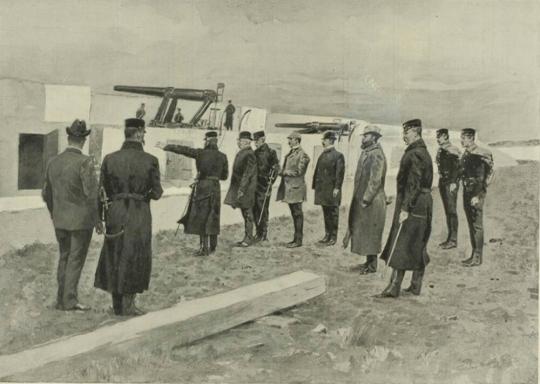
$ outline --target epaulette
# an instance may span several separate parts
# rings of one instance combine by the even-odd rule
[[[493,163],[492,152],[488,149],[477,146],[471,152],[471,154],[479,156],[486,162],[491,165]]]
[[[451,145],[444,149],[452,155],[459,157],[461,156],[461,153],[458,147],[453,145]]]

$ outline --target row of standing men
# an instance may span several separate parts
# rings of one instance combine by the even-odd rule
[[[83,121],[76,120],[67,130],[69,148],[48,163],[43,191],[43,197],[50,212],[60,250],[57,274],[58,290],[56,308],[63,310],[86,310],[90,308],[78,302],[77,287],[94,228],[105,236],[95,276],[94,286],[111,293],[114,313],[118,315],[138,315],[145,313],[135,306],[135,295],[148,289],[152,262],[151,251],[152,235],[150,201],[160,199],[162,192],[158,159],[143,151],[145,126],[142,119],[125,119],[125,141],[120,150],[105,156],[102,163],[99,184],[94,175],[94,163],[91,157],[83,155],[81,150],[90,131]],[[238,139],[239,151],[234,161],[230,187],[224,202],[241,210],[245,224],[245,236],[237,245],[245,247],[268,238],[268,210],[272,187],[277,177],[282,176],[277,198],[289,205],[294,225],[294,239],[286,245],[291,248],[303,246],[303,215],[302,206],[307,194],[305,175],[310,159],[301,147],[301,136],[295,132],[288,136],[290,149],[280,170],[277,154],[265,142],[264,132],[254,133],[256,151],[251,148],[252,138],[250,132],[241,132]],[[396,207],[389,236],[381,256],[394,270],[390,283],[383,293],[383,297],[397,297],[405,270],[413,270],[413,277],[410,291],[419,295],[424,268],[429,261],[426,248],[430,233],[432,212],[431,187],[433,174],[430,156],[421,136],[421,120],[412,120],[403,124],[403,135],[407,148],[401,160],[397,181]],[[438,130],[440,148],[437,157],[442,185],[448,184],[448,190],[441,191],[449,226],[449,238],[442,246],[449,249],[456,245],[457,220],[454,216],[457,181],[462,180],[464,187],[464,204],[469,224],[473,252],[465,264],[473,266],[481,263],[483,239],[482,208],[493,164],[490,152],[474,145],[474,129],[464,129],[461,137],[466,152],[461,157],[448,143],[448,131]],[[351,252],[367,256],[367,261],[359,268],[362,273],[375,272],[384,227],[387,199],[384,190],[386,159],[379,141],[381,133],[377,126],[368,125],[363,133],[362,152],[357,166],[344,246],[351,242]],[[204,149],[157,144],[160,148],[196,159],[197,175],[187,209],[180,221],[186,233],[200,235],[199,255],[206,255],[215,251],[220,228],[221,195],[219,182],[228,178],[227,156],[218,149],[216,132],[206,133]],[[322,205],[326,235],[318,242],[328,245],[336,244],[344,169],[344,156],[333,147],[336,138],[330,131],[323,136],[323,152],[317,161],[312,186],[315,190],[315,204]],[[455,179],[448,179],[446,168],[449,163],[456,165]],[[457,154],[457,159],[447,160]]]

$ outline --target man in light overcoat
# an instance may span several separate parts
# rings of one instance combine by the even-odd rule
[[[360,273],[365,274],[377,272],[377,255],[381,250],[381,246],[386,214],[386,197],[384,188],[387,167],[385,155],[378,141],[381,137],[380,128],[374,125],[369,125],[365,127],[362,139],[362,151],[356,170],[352,200],[350,205],[348,223],[349,232],[345,237],[350,236],[352,253],[367,256],[366,262],[360,266]],[[348,241],[344,240],[344,248],[348,246]]]
[[[286,155],[281,173],[282,179],[277,194],[277,201],[282,201],[288,204],[292,215],[294,227],[294,237],[292,241],[287,244],[288,248],[302,247],[303,235],[303,218],[302,203],[307,200],[307,190],[305,180],[305,175],[310,159],[300,146],[301,140],[301,134],[294,132],[288,136],[288,141],[291,151]]]

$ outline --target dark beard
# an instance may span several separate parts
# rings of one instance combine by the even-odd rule
[[[363,142],[361,145],[361,149],[364,149],[370,146],[375,142],[372,141],[366,141],[368,142]]]

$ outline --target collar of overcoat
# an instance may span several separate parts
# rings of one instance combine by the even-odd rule
[[[423,139],[421,138],[419,139],[407,146],[406,151],[408,151],[416,148],[420,148],[422,147],[427,148],[425,143]]]
[[[82,154],[82,151],[78,148],[73,147],[69,146],[65,149],[66,152],[70,152],[80,154]]]
[[[138,150],[142,151],[143,150],[143,146],[142,143],[135,141],[124,141],[121,148],[122,150],[129,149]]]

